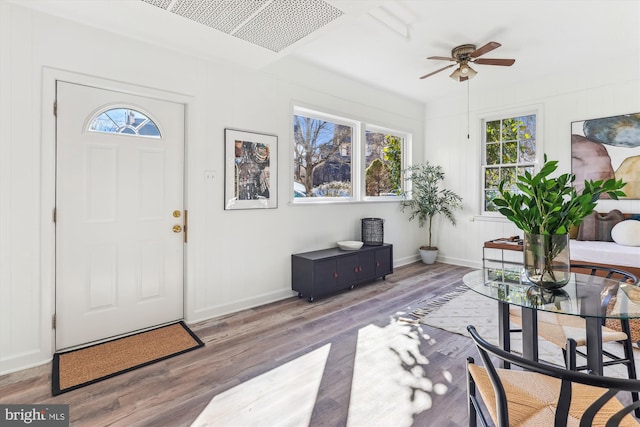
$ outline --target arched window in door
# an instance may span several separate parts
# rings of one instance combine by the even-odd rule
[[[112,108],[98,113],[90,122],[88,130],[92,132],[117,133],[154,138],[161,138],[161,134],[157,125],[146,115],[136,110],[129,108]]]

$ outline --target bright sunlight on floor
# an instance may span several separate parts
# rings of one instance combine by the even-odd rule
[[[413,416],[430,408],[433,394],[445,394],[448,388],[447,384],[435,382],[427,376],[427,367],[430,362],[420,351],[420,345],[429,343],[430,337],[424,334],[420,326],[391,319],[385,328],[371,324],[359,329],[354,364],[349,411],[347,426],[392,425],[396,427],[412,426]],[[331,345],[327,344],[261,375],[236,386],[214,397],[205,409],[193,423],[191,427],[230,426],[278,426],[305,427],[309,425],[327,361],[331,350]],[[438,377],[450,381],[452,376],[447,372],[436,370]]]

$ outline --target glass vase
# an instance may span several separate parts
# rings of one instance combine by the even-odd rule
[[[557,289],[563,287],[569,282],[570,276],[569,234],[558,234],[548,235],[525,233],[523,250],[525,279],[531,283],[545,289]]]

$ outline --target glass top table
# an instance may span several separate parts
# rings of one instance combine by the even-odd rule
[[[517,272],[506,274],[499,270],[486,268],[468,273],[463,277],[463,283],[472,290],[491,299],[498,301],[498,321],[500,346],[510,352],[509,305],[520,306],[522,311],[523,356],[538,361],[537,318],[537,311],[544,311],[585,317],[587,332],[587,366],[592,372],[603,375],[602,350],[602,333],[601,326],[604,318],[623,319],[640,318],[640,287],[625,283],[618,280],[584,274],[573,273],[569,283],[559,290],[544,292],[537,287],[523,282]],[[608,304],[615,299],[615,304]]]

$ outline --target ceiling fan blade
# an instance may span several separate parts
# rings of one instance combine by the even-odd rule
[[[496,59],[484,58],[480,58],[476,60],[475,59],[474,64],[487,65],[509,66],[510,66],[514,64],[515,63],[515,59]]]
[[[501,44],[496,42],[490,42],[470,53],[469,56],[473,58],[476,58],[489,52],[501,46]]]
[[[451,57],[435,56],[429,56],[431,57],[427,57],[427,59],[436,60],[443,60],[456,61],[456,59]]]
[[[420,77],[420,79],[423,79],[430,76],[440,72],[444,70],[452,67],[458,65],[454,63],[442,68],[432,72]]]

